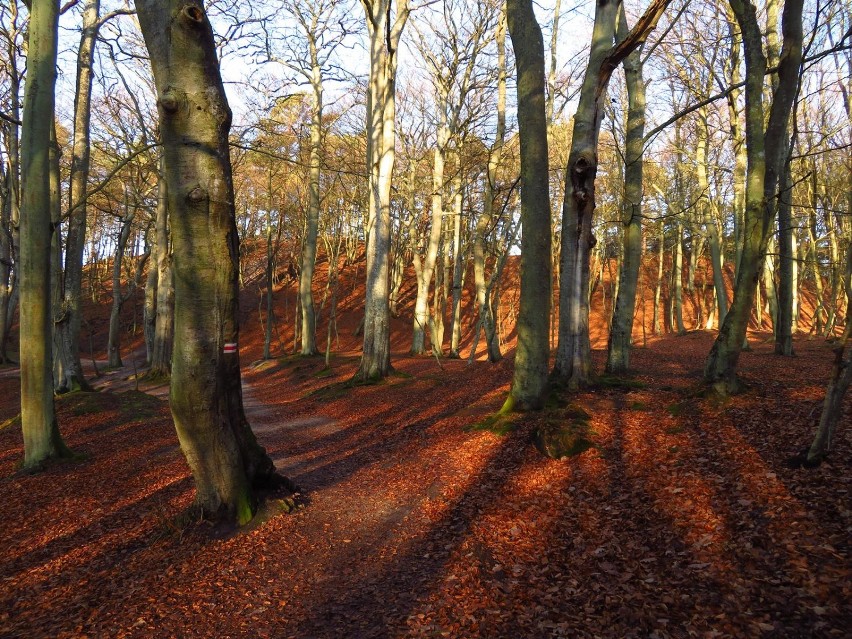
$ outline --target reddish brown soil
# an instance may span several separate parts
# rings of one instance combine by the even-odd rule
[[[598,387],[571,398],[592,415],[594,449],[560,462],[541,457],[529,440],[545,414],[528,415],[507,435],[468,429],[502,404],[511,375],[511,357],[497,365],[475,362],[404,356],[410,320],[395,322],[395,374],[384,385],[343,387],[357,367],[356,313],[344,315],[330,373],[319,358],[286,357],[262,363],[256,288],[244,297],[245,323],[242,346],[247,411],[260,439],[282,471],[300,484],[299,508],[290,515],[267,507],[245,531],[222,537],[204,523],[179,524],[175,518],[193,501],[193,486],[163,400],[134,390],[131,364],[98,380],[104,392],[64,397],[57,402],[62,433],[81,458],[29,477],[16,471],[23,454],[19,425],[13,423],[0,430],[0,495],[5,516],[0,532],[0,637],[53,638],[84,637],[482,637],[842,637],[852,626],[852,584],[849,555],[852,478],[852,397],[830,459],[816,470],[790,469],[785,461],[809,442],[817,419],[832,357],[829,343],[799,337],[795,360],[774,356],[766,334],[752,334],[754,349],[740,360],[748,390],[722,406],[697,396],[701,366],[714,337],[709,331],[650,340],[634,352],[637,387]],[[0,420],[18,413],[19,382],[12,368],[0,376]],[[342,308],[357,308],[355,286],[342,297]],[[278,293],[290,296],[290,317],[281,312],[281,331],[292,322],[292,287]],[[281,340],[291,346],[293,330]]]

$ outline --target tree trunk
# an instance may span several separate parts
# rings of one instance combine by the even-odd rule
[[[550,269],[551,239],[548,164],[547,120],[545,110],[545,86],[543,41],[540,28],[535,17],[531,0],[507,0],[507,15],[508,27],[516,57],[518,117],[521,169],[521,213],[522,227],[520,275],[521,279],[520,310],[517,322],[517,344],[511,393],[507,402],[509,409],[537,409],[543,406],[547,392],[547,372],[549,363]]]
[[[19,125],[13,122],[7,125],[7,137],[8,169],[6,173],[6,202],[2,212],[2,239],[0,243],[0,260],[4,260],[0,266],[0,346],[0,363],[8,363],[12,361],[7,352],[10,331],[18,294],[20,242],[19,228],[21,199]],[[12,38],[10,33],[6,60],[8,67],[12,72],[8,74],[9,80],[8,96],[9,104],[9,114],[16,123],[21,120],[20,88],[21,75],[18,71],[18,47],[11,44]],[[17,24],[17,2],[10,4],[10,12],[15,26],[14,31],[22,30]]]
[[[430,287],[433,277],[441,243],[443,226],[443,207],[444,173],[447,146],[450,138],[449,131],[446,121],[447,95],[438,94],[439,102],[436,106],[440,120],[437,133],[437,142],[434,152],[433,161],[430,233],[425,257],[417,270],[417,289],[413,323],[412,354],[421,354],[425,352],[425,333],[430,321],[428,303]],[[436,280],[434,299],[438,299],[438,284]],[[432,345],[433,349],[441,350],[440,342]]]
[[[590,251],[596,242],[591,232],[595,205],[595,183],[598,161],[598,139],[603,112],[602,103],[612,71],[633,51],[641,45],[655,26],[669,0],[654,0],[630,32],[617,45],[613,46],[616,22],[621,0],[599,0],[596,5],[591,50],[574,121],[571,149],[565,174],[565,195],[563,204],[560,267],[560,295],[559,332],[554,375],[573,388],[588,384],[592,367],[589,337],[589,269]]]
[[[734,301],[705,364],[704,379],[723,394],[737,390],[736,368],[742,348],[760,274],[762,270],[771,223],[775,216],[776,189],[786,156],[784,152],[789,135],[788,122],[798,84],[802,53],[802,0],[788,0],[784,6],[783,31],[784,35],[783,54],[778,65],[778,81],[773,93],[768,121],[764,125],[763,86],[767,63],[755,7],[744,0],[731,0],[731,6],[743,35],[746,64],[746,141],[748,158],[744,228],[744,244],[735,282]]]
[[[153,356],[156,331],[156,312],[158,273],[156,262],[149,265],[144,294],[143,319],[144,340],[146,349],[146,364],[150,367]],[[156,255],[156,246],[152,247],[149,245],[148,250]]]
[[[682,223],[678,220],[676,230],[675,243],[673,247],[673,261],[672,280],[673,298],[671,326],[676,329],[678,335],[684,335],[686,332],[683,320],[683,229]]]
[[[459,350],[461,339],[461,306],[463,286],[464,266],[461,237],[464,192],[462,186],[462,178],[460,168],[454,181],[455,187],[453,213],[453,269],[451,293],[452,297],[452,313],[450,358],[460,358]]]
[[[29,26],[27,72],[25,90],[21,148],[22,190],[20,229],[20,289],[21,303],[20,336],[21,415],[25,455],[24,468],[35,469],[48,459],[71,455],[60,435],[54,410],[52,363],[52,322],[50,286],[51,201],[50,192],[50,163],[51,129],[54,123],[54,91],[56,76],[58,4],[55,0],[32,0]]]
[[[624,181],[624,193],[622,207],[623,245],[623,258],[620,265],[618,291],[611,322],[606,369],[609,373],[623,373],[629,369],[636,298],[642,252],[642,216],[644,133],[646,100],[640,46],[623,61],[628,100],[626,128]],[[627,36],[626,16],[621,4],[618,34],[620,41]]]
[[[312,39],[310,43],[311,66],[312,70],[311,83],[313,94],[313,100],[310,129],[310,156],[309,203],[307,214],[306,232],[302,247],[300,278],[300,298],[302,309],[301,355],[314,355],[318,353],[316,342],[316,318],[312,290],[312,285],[316,259],[318,226],[320,203],[320,184],[322,153],[322,127],[323,89],[321,69],[316,45]]]
[[[665,244],[665,230],[664,223],[661,219],[659,223],[659,234],[657,254],[657,274],[655,284],[653,315],[653,331],[655,335],[662,335],[664,332],[663,310],[661,307],[661,301],[662,287],[664,268]]]
[[[174,284],[171,263],[171,250],[169,234],[168,205],[168,192],[163,166],[158,181],[158,195],[155,226],[156,241],[155,263],[149,268],[157,270],[158,276],[155,331],[149,374],[155,377],[170,376],[174,327]]]
[[[574,388],[588,384],[591,373],[591,357],[588,330],[589,253],[596,242],[592,234],[592,219],[595,207],[595,184],[598,157],[597,146],[603,110],[600,103],[606,88],[606,82],[599,88],[599,81],[605,59],[612,49],[617,15],[620,3],[616,0],[602,0],[596,4],[592,46],[575,116],[570,154],[566,171],[562,221],[560,272],[560,305],[558,342],[554,374]]]
[[[696,156],[697,179],[699,192],[699,200],[698,204],[709,246],[718,320],[718,325],[721,326],[727,313],[727,296],[724,283],[723,270],[722,249],[719,231],[715,217],[713,213],[709,195],[710,187],[708,176],[708,126],[706,109],[702,109],[699,114]]]
[[[368,241],[366,253],[366,291],[363,347],[361,361],[355,377],[362,381],[384,378],[391,371],[390,356],[389,263],[391,216],[391,183],[395,159],[395,95],[398,43],[409,14],[409,0],[398,1],[395,19],[391,22],[391,0],[362,0],[369,35],[370,67],[366,106],[367,162],[369,188]]]
[[[795,248],[793,223],[791,209],[792,184],[789,158],[785,158],[784,167],[781,178],[781,191],[778,204],[778,234],[777,239],[779,250],[779,265],[778,318],[775,334],[775,354],[790,356],[794,355],[792,338],[794,321],[795,276],[794,269],[795,262],[794,257]]]
[[[835,350],[835,360],[828,386],[818,427],[813,441],[808,451],[806,461],[808,465],[815,465],[821,462],[829,452],[834,431],[843,414],[843,402],[845,394],[852,383],[852,350],[847,350],[852,339],[852,314],[849,309],[852,304],[852,243],[847,247],[845,279],[844,283],[847,299],[847,313],[845,330]]]
[[[108,367],[117,368],[123,365],[120,353],[120,313],[124,303],[128,298],[123,295],[121,287],[121,276],[124,254],[136,213],[135,209],[130,209],[122,219],[119,235],[117,239],[113,261],[112,290],[112,303],[109,324],[109,329],[107,346],[108,356]],[[125,207],[129,210],[129,204],[125,201]]]
[[[100,0],[86,0],[83,11],[82,33],[78,52],[74,115],[73,150],[69,180],[69,208],[64,270],[62,321],[59,325],[63,343],[62,354],[64,374],[60,387],[70,390],[91,390],[82,372],[80,358],[80,338],[83,255],[86,239],[87,209],[87,186],[90,163],[90,125],[93,57],[98,34],[101,24],[99,18]]]
[[[254,437],[243,410],[238,341],[238,240],[228,139],[231,117],[220,75],[212,30],[200,0],[138,0],[136,6],[154,72],[164,156],[164,175],[168,185],[168,203],[174,247],[175,301],[175,334],[170,403],[178,437],[196,482],[196,504],[205,516],[244,524],[252,518],[257,505],[253,489],[279,480],[272,461]]]
[[[498,71],[497,125],[494,143],[490,149],[483,200],[483,211],[477,221],[474,233],[473,251],[474,257],[474,276],[479,323],[485,333],[488,358],[492,363],[499,362],[502,358],[496,327],[495,315],[487,289],[485,272],[486,260],[485,253],[486,237],[493,221],[493,215],[496,181],[505,139],[506,73],[505,39],[506,31],[505,3],[495,33],[498,58],[497,65]],[[479,324],[473,342],[478,344]]]

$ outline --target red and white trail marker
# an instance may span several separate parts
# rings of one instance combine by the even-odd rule
[[[224,345],[223,352],[226,354],[235,354],[237,351],[237,344],[235,343],[225,343]]]

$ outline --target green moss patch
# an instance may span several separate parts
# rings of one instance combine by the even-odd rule
[[[647,384],[639,380],[630,378],[612,375],[603,375],[595,378],[593,385],[598,388],[609,389],[619,389],[627,391],[634,390],[638,390],[647,388]]]
[[[596,446],[592,439],[593,432],[587,421],[583,419],[573,419],[566,421],[551,418],[536,430],[533,437],[533,443],[541,453],[553,459],[564,459],[576,456]]]

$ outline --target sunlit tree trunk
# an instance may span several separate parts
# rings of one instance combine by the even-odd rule
[[[662,287],[664,268],[665,244],[665,230],[664,223],[661,219],[659,223],[659,235],[657,253],[657,274],[655,283],[653,315],[653,331],[655,335],[662,335],[664,331],[664,327],[663,314],[661,304]]]
[[[63,341],[62,355],[64,374],[59,387],[66,390],[88,389],[80,361],[80,337],[83,255],[86,239],[87,211],[87,186],[90,162],[90,121],[94,50],[100,26],[100,0],[86,0],[83,11],[83,25],[77,59],[73,141],[73,148],[68,192],[69,208],[64,267],[64,276],[61,320],[57,325]]]
[[[786,155],[784,151],[788,138],[788,122],[798,84],[798,77],[802,54],[802,0],[788,0],[784,6],[783,29],[783,53],[778,66],[778,83],[772,94],[772,102],[767,122],[763,102],[763,83],[767,63],[755,6],[744,0],[731,0],[731,6],[742,32],[746,62],[746,136],[748,161],[743,251],[736,277],[734,299],[705,365],[704,379],[723,394],[737,390],[736,368],[742,348],[759,278],[762,270],[772,222],[775,216],[776,191]]]
[[[617,295],[612,316],[607,357],[606,370],[611,373],[623,373],[629,369],[637,289],[642,253],[642,213],[644,134],[646,101],[640,47],[626,57],[623,63],[628,100],[625,147],[624,190],[622,207],[623,243],[623,256],[620,263]],[[621,4],[618,29],[619,40],[624,40],[628,30],[623,6]]]
[[[547,393],[547,374],[549,362],[550,275],[551,246],[547,127],[545,108],[545,86],[543,41],[541,31],[534,14],[532,0],[507,0],[507,22],[516,58],[518,115],[521,169],[521,215],[522,227],[520,276],[521,280],[520,310],[517,322],[517,343],[511,392],[506,404],[517,409],[537,409],[542,407]]]
[[[614,46],[616,19],[620,4],[619,0],[600,0],[596,5],[591,51],[574,120],[571,149],[565,174],[565,195],[563,204],[560,267],[560,298],[559,327],[554,376],[573,389],[589,382],[592,368],[589,334],[589,269],[590,251],[596,242],[591,232],[595,207],[595,182],[598,164],[598,141],[603,110],[602,103],[612,71],[633,51],[642,44],[654,28],[669,0],[655,0],[624,39]]]
[[[309,201],[306,224],[306,232],[302,247],[300,278],[300,298],[302,310],[301,355],[313,355],[318,352],[316,344],[316,317],[312,289],[317,249],[317,240],[320,204],[320,182],[322,155],[322,133],[323,87],[322,73],[315,40],[311,38],[309,50],[311,58],[311,88],[313,95],[310,129],[310,158]]]
[[[370,70],[367,93],[367,160],[369,191],[369,201],[364,332],[362,356],[356,378],[364,381],[386,377],[390,370],[389,256],[391,220],[391,183],[395,159],[395,93],[398,44],[409,14],[409,0],[400,0],[393,15],[393,0],[361,0],[365,13],[369,38]]]
[[[588,383],[591,373],[591,357],[588,330],[588,301],[590,252],[595,242],[592,232],[592,218],[595,208],[595,183],[598,159],[598,139],[603,111],[600,103],[606,88],[606,83],[599,88],[599,78],[604,63],[613,46],[616,20],[620,3],[616,0],[602,0],[596,4],[594,28],[590,56],[574,121],[571,149],[565,177],[565,196],[563,201],[560,270],[560,304],[558,342],[554,374],[574,388]]]
[[[24,445],[24,468],[35,469],[48,459],[71,455],[60,435],[54,410],[52,363],[52,322],[50,286],[50,247],[52,231],[50,184],[50,163],[51,129],[54,123],[54,90],[56,78],[58,3],[54,0],[32,0],[30,7],[27,71],[25,87],[21,150],[22,192],[20,230],[20,297],[21,303],[20,326],[21,417]]]
[[[439,91],[436,97],[438,103],[436,107],[439,119],[436,144],[433,154],[433,161],[431,207],[431,223],[426,254],[417,272],[417,290],[415,302],[411,354],[421,354],[425,352],[425,334],[430,321],[428,303],[430,286],[432,281],[441,243],[443,226],[444,174],[447,146],[450,139],[450,132],[446,119],[447,103],[448,97],[444,91]],[[441,347],[440,342],[431,346],[440,353]],[[435,299],[438,299],[438,287],[436,282]]]
[[[175,284],[175,332],[170,401],[178,437],[196,482],[196,505],[205,516],[243,524],[250,520],[256,509],[255,489],[278,479],[271,459],[256,441],[243,411],[238,341],[238,242],[228,139],[231,117],[220,75],[212,29],[200,0],[138,0],[136,5],[154,73],[164,157],[164,176],[168,186],[168,209],[171,219]]]
[[[481,325],[484,330],[489,361],[496,362],[502,359],[496,328],[495,314],[487,288],[485,271],[486,261],[485,253],[486,237],[493,220],[495,189],[497,174],[505,141],[506,71],[505,39],[506,33],[505,4],[499,20],[495,36],[497,47],[497,123],[495,139],[490,149],[483,202],[483,211],[477,220],[474,235],[473,249],[474,263],[474,277],[477,306]],[[479,325],[473,342],[478,343]]]
[[[451,294],[452,298],[452,312],[450,357],[455,358],[461,357],[459,351],[461,339],[461,308],[464,272],[464,261],[462,253],[462,240],[461,236],[464,194],[461,170],[459,167],[454,182],[453,217],[453,232],[452,251],[453,261]]]
[[[676,225],[675,242],[673,249],[673,266],[671,279],[672,283],[672,318],[670,322],[679,335],[685,334],[686,330],[683,321],[683,287],[682,283],[683,279],[683,225],[679,220]]]
[[[158,178],[158,194],[155,225],[155,262],[149,267],[157,271],[157,288],[156,315],[153,348],[150,364],[149,374],[153,376],[169,376],[171,369],[172,348],[174,329],[174,284],[171,263],[171,249],[168,214],[168,191],[161,159],[161,172]]]
[[[720,236],[716,220],[713,214],[709,193],[710,187],[708,176],[708,115],[706,109],[699,110],[696,156],[697,184],[699,191],[698,208],[704,225],[710,252],[718,321],[720,327],[727,312],[727,298],[723,275],[722,250]]]

